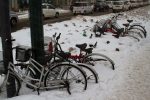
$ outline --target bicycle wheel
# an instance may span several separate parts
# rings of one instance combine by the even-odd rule
[[[77,66],[78,65],[62,62],[64,63],[58,64],[54,65],[56,66],[51,67],[49,71],[47,72],[45,77],[44,82],[45,87],[50,87],[55,85],[55,84],[55,83],[51,82],[54,80],[62,80],[67,81],[69,85],[69,89],[68,90],[69,94],[77,92],[80,92],[86,90],[87,86],[86,74],[85,73],[82,69]],[[56,85],[58,84],[56,83],[56,84]]]
[[[92,68],[90,67],[86,64],[81,63],[77,63],[78,66],[86,72],[86,78],[89,84],[90,83],[98,83],[98,75],[96,71]]]
[[[140,40],[137,36],[128,34],[124,36],[128,37],[132,39],[136,39],[134,40],[140,41]]]
[[[6,100],[7,96],[7,90],[12,89],[10,90],[14,90],[11,92],[11,96],[18,96],[20,88],[21,88],[21,84],[19,80],[14,74],[10,73],[9,74],[9,78],[10,80],[15,82],[15,86],[12,88],[13,87],[9,85],[12,85],[7,81],[6,77],[8,76],[4,75],[0,75],[0,99],[4,99],[5,98]]]
[[[82,69],[86,72],[86,79],[88,80],[88,84],[90,81],[90,83],[94,83],[92,82],[97,83],[98,83],[98,75],[95,70],[87,65],[88,64],[79,63],[74,59],[69,58],[67,59],[64,58],[64,59],[58,56],[56,56],[57,58],[56,57],[57,60],[51,62],[52,64],[56,63],[55,64],[66,61],[66,62],[70,62],[75,63]]]
[[[143,32],[144,31],[139,30],[141,29],[135,28],[130,29],[128,30],[128,34],[134,36],[138,38],[145,38],[145,36]]]
[[[114,60],[112,60],[108,57],[105,55],[98,53],[92,53],[84,57],[82,62],[85,63],[86,63],[93,66],[101,64],[104,64],[104,66],[111,66],[113,70],[115,69],[114,65],[115,65],[113,61]]]
[[[131,25],[129,28],[129,30],[133,29],[137,29],[141,31],[145,38],[147,37],[147,32],[145,28],[143,26],[139,25]]]

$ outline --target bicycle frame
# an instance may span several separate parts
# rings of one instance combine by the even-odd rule
[[[54,41],[55,42],[54,45],[54,52],[52,56],[54,57],[54,62],[55,60],[56,55],[57,56],[61,59],[67,61],[71,62],[69,61],[71,60],[67,60],[70,58],[79,63],[83,63],[83,58],[85,58],[88,54],[88,53],[84,51],[86,53],[84,54],[81,52],[84,50],[80,50],[80,53],[76,55],[72,55],[72,54],[66,58],[65,58],[58,54],[58,51],[63,52],[62,48],[61,47],[61,46],[58,41],[60,37],[61,34],[60,33]],[[55,35],[56,37],[56,32]]]
[[[44,72],[44,67],[41,66],[43,65],[41,65],[31,58],[30,58],[29,62],[34,68],[38,69],[38,67],[33,64],[33,62],[40,66],[42,68],[41,72],[40,79],[36,79],[28,76],[26,75],[27,73],[26,71],[24,75],[22,72],[22,75],[21,75],[14,70],[13,68],[16,68],[16,66],[10,62],[8,68],[8,75],[9,77],[9,73],[10,73],[16,76],[20,81],[21,82],[22,81],[27,84],[36,89],[40,88],[41,86],[43,76]],[[38,85],[35,85],[30,82],[31,81],[37,81],[38,83]],[[27,81],[28,80],[30,81]]]
[[[34,59],[30,58],[29,63],[30,64],[32,64],[30,65],[27,67],[32,69],[30,66],[32,65],[34,67],[32,68],[36,68],[40,73],[40,78],[38,79],[36,79],[26,75],[28,73],[26,69],[26,71],[24,75],[23,73],[22,76],[16,72],[13,68],[17,67],[16,66],[10,62],[9,65],[8,70],[9,68],[7,76],[8,79],[9,73],[10,73],[17,77],[20,81],[21,84],[21,80],[22,81],[28,85],[32,87],[38,91],[38,95],[39,94],[39,90],[42,89],[47,89],[62,88],[66,86],[64,85],[59,85],[52,87],[54,86],[50,87],[44,87],[43,84],[43,80],[45,77],[45,72],[44,74],[45,69],[42,65],[35,61]],[[52,80],[51,83],[57,83],[55,82],[59,83],[57,82],[64,83],[64,81],[62,80],[57,80],[59,79],[55,80]],[[35,84],[31,83],[31,81],[35,81],[38,83]],[[41,67],[41,70],[35,65],[36,64]],[[6,81],[7,83],[7,80]]]

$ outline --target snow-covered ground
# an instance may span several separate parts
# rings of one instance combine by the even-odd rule
[[[90,28],[94,25],[97,20],[104,19],[108,18],[114,14],[110,14],[101,16],[79,16],[72,18],[72,20],[51,24],[44,25],[44,36],[52,36],[56,32],[61,34],[60,42],[63,48],[66,52],[71,47],[76,48],[73,53],[77,53],[78,49],[75,46],[75,44],[84,43],[84,42],[89,43],[93,43],[98,42],[97,48],[94,49],[94,52],[96,52],[104,54],[111,58],[115,63],[115,70],[113,70],[108,66],[95,66],[94,68],[97,72],[99,76],[99,84],[93,84],[95,83],[89,85],[86,91],[79,93],[72,93],[72,95],[68,95],[66,91],[59,90],[47,91],[42,91],[40,95],[35,92],[30,92],[26,94],[14,97],[7,100],[51,100],[49,99],[58,100],[150,100],[150,43],[150,34],[149,36],[150,28],[150,12],[149,14],[150,5],[149,7],[145,7],[137,9],[132,11],[126,12],[124,17],[120,18],[118,22],[120,25],[126,21],[126,19],[132,19],[136,22],[140,22],[146,29],[148,34],[147,38],[139,41],[126,37],[122,37],[118,39],[114,38],[111,33],[107,33],[103,36],[99,38],[94,37],[94,35],[92,39],[89,38],[91,34]],[[26,45],[31,46],[30,33],[30,29],[26,28],[18,31],[11,35],[17,40],[12,45]],[[119,48],[119,51],[116,51],[116,48]],[[109,44],[105,43],[110,40]],[[86,32],[86,36],[82,35]]]

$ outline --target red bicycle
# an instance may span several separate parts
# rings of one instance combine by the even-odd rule
[[[96,23],[93,28],[93,32],[94,32],[96,37],[99,37],[105,33],[103,32],[109,32],[113,33],[113,37],[114,35],[117,39],[118,38],[121,36],[123,37],[124,36],[128,36],[139,40],[139,38],[146,38],[147,34],[147,33],[144,26],[143,26],[138,23],[136,23],[130,24],[134,21],[132,20],[127,20],[127,22],[129,22],[122,25],[126,28],[122,28],[117,24],[117,20],[118,16],[120,16],[123,14],[118,14],[116,15],[111,18],[106,20],[102,20]]]
[[[59,60],[56,60],[58,57],[60,61],[60,58],[62,58],[61,60],[73,61],[74,62],[80,63],[84,63],[94,66],[98,65],[98,66],[103,64],[105,66],[107,65],[108,67],[108,65],[112,67],[113,71],[115,69],[113,60],[110,59],[110,58],[103,54],[97,53],[93,53],[92,51],[95,46],[96,48],[97,42],[92,46],[90,48],[86,48],[87,46],[87,44],[85,43],[81,44],[77,44],[76,47],[78,47],[80,49],[80,53],[78,55],[74,55],[68,52],[64,52],[61,47],[61,46],[58,41],[60,37],[60,33],[59,36],[56,37],[56,36],[56,34],[53,36],[57,38],[55,40],[54,47],[54,51],[55,52],[51,53],[51,58],[50,56],[48,60],[51,61],[52,58],[54,58],[54,61],[51,62],[54,62],[55,60],[55,62]],[[50,46],[51,47],[52,49],[52,46]],[[52,51],[51,49],[49,50]]]

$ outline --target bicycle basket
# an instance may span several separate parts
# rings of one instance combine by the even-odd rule
[[[16,61],[23,62],[24,62],[28,61],[31,55],[31,48],[26,46],[17,46],[16,49]]]

